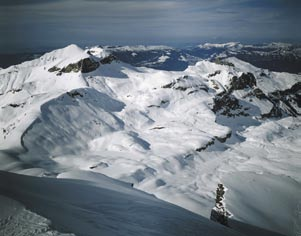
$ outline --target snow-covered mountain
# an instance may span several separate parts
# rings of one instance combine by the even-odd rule
[[[1,171],[0,193],[20,202],[7,205],[23,204],[42,216],[51,219],[62,232],[90,235],[101,232],[105,235],[118,234],[112,223],[121,217],[134,218],[128,223],[136,226],[121,225],[120,235],[166,235],[194,235],[230,235],[236,233],[217,225],[203,218],[209,218],[216,201],[215,191],[220,182],[227,188],[223,204],[231,214],[228,225],[239,232],[250,235],[268,235],[269,231],[291,236],[300,231],[301,217],[299,213],[301,189],[301,160],[300,111],[301,75],[275,72],[259,68],[233,57],[218,57],[214,61],[202,60],[181,71],[170,71],[129,65],[119,59],[116,48],[94,47],[83,50],[74,44],[65,48],[49,52],[34,60],[0,70],[0,167]],[[105,222],[106,231],[98,231],[96,226],[87,234],[69,223],[91,219],[91,226],[100,213],[113,219]],[[53,206],[64,198],[67,205],[57,204],[67,210],[65,221],[56,218],[56,213],[43,206],[48,201],[43,196],[49,193],[42,186],[46,185],[52,195],[48,199]],[[189,212],[158,200],[127,185],[89,172],[93,171],[132,184],[135,188],[153,194],[158,198],[180,206],[201,216]],[[112,204],[87,197],[85,205],[76,194],[85,191],[112,198]],[[163,50],[173,52],[170,48],[140,47],[136,50],[122,47],[118,52],[131,52],[131,57],[137,57],[141,51]],[[88,187],[81,181],[57,180],[45,176],[86,180],[95,183]],[[153,222],[146,227],[139,219],[149,213],[148,222]],[[91,211],[91,215],[81,214],[75,219],[72,213],[81,211]],[[170,226],[183,221],[184,232]],[[223,48],[238,48],[237,44],[217,46]],[[6,172],[42,177],[24,177]],[[160,55],[161,62],[169,60],[166,55]],[[123,208],[129,198],[136,200]],[[208,44],[201,47],[205,50],[213,46]],[[134,214],[125,215],[119,211],[128,211]],[[109,209],[117,203],[116,211]],[[34,195],[37,205],[30,200]],[[155,228],[159,224],[157,231],[148,231]],[[70,195],[76,195],[68,202]],[[171,218],[167,222],[161,218]],[[138,205],[145,201],[146,206]],[[123,185],[122,189],[114,185]]]

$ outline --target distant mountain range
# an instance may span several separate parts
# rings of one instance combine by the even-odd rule
[[[172,70],[179,71],[184,70],[190,65],[194,64],[201,59],[205,59],[213,61],[217,58],[224,58],[234,56],[242,60],[250,63],[258,67],[280,72],[301,73],[301,45],[297,45],[285,43],[276,43],[248,45],[235,42],[229,42],[231,43],[217,44],[206,43],[193,47],[181,48],[176,48],[164,46],[101,46],[122,61],[137,66],[143,66],[151,68],[166,70]],[[11,65],[18,64],[24,61],[34,59],[42,55],[43,53],[22,53],[18,54],[0,54],[0,67],[5,68]]]
[[[178,71],[186,69],[188,65],[192,65],[201,59],[207,59],[212,61],[218,58],[224,58],[233,56],[250,63],[258,67],[280,72],[286,72],[297,73],[301,72],[301,46],[289,44],[277,43],[254,45],[245,45],[238,43],[214,44],[207,43],[199,46],[182,49],[178,49],[167,47],[116,47],[109,47],[110,51],[124,62],[132,64],[136,66],[144,66],[158,69],[169,70],[176,70]]]

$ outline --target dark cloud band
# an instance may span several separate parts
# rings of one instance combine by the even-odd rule
[[[216,42],[227,41],[257,42],[268,41],[301,41],[301,32],[298,28],[301,24],[301,1],[293,0],[156,0],[0,0],[0,51],[14,51],[37,50],[37,48],[60,47],[72,43],[76,43],[81,45],[96,44],[177,44],[200,43],[206,41]]]

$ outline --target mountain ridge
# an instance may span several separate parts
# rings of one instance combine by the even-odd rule
[[[2,131],[0,146],[3,162],[1,168],[13,172],[38,176],[56,176],[61,173],[79,169],[97,172],[131,183],[137,188],[155,195],[159,198],[171,202],[208,218],[214,203],[214,190],[218,183],[224,180],[228,175],[248,171],[255,173],[270,173],[276,176],[287,175],[300,183],[300,177],[296,169],[300,165],[298,144],[300,140],[298,133],[300,125],[300,75],[275,72],[258,68],[233,57],[214,61],[202,60],[182,71],[169,71],[143,67],[135,67],[110,56],[110,51],[99,47],[88,48],[83,50],[75,45],[71,45],[65,48],[48,53],[38,59],[0,70],[0,88],[1,94],[0,127]],[[282,222],[270,223],[269,218],[257,223],[256,214],[251,217],[244,217],[242,221],[270,230],[277,229],[278,233],[291,234],[293,229],[289,227],[276,227]],[[252,145],[263,152],[271,153],[272,147],[271,143],[276,136],[287,149],[276,148],[275,156],[271,155],[264,157],[258,152],[254,157],[248,146]],[[235,207],[235,195],[227,200],[234,209],[234,219],[240,219],[241,212]],[[89,71],[82,70],[84,60],[88,60]],[[291,143],[286,139],[282,139],[282,133],[296,141]],[[273,217],[273,210],[266,209],[268,217]],[[288,163],[282,155],[288,155],[292,162]],[[271,185],[272,190],[278,192],[278,185]],[[298,193],[297,185],[293,185],[291,189]],[[261,160],[264,164],[269,161],[269,165],[260,166]],[[284,213],[291,220],[290,212]],[[246,205],[248,200],[240,199]],[[252,203],[250,208],[258,209]],[[238,185],[232,183],[234,190]],[[279,163],[285,164],[281,169]],[[275,127],[279,132],[273,132]],[[256,140],[256,135],[262,133]]]

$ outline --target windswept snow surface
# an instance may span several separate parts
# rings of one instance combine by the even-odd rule
[[[135,189],[130,186],[97,173],[77,171],[60,174],[57,178],[42,178],[18,175],[0,171],[0,194],[5,194],[25,204],[29,208],[51,220],[51,224],[44,218],[27,210],[19,203],[7,198],[0,197],[1,211],[0,231],[4,235],[57,235],[62,236],[83,235],[87,236],[104,235],[163,235],[209,235],[240,235],[232,230],[217,224],[177,206],[159,200],[153,196]],[[49,230],[50,225],[61,232],[72,232],[72,234],[60,234]]]
[[[225,62],[217,64],[207,61],[201,61],[183,71],[162,71],[143,67],[137,68],[118,61],[104,62],[88,74],[77,71],[59,73],[56,68],[71,68],[78,62],[86,58],[96,62],[107,57],[108,53],[102,48],[95,47],[83,50],[74,45],[48,53],[38,59],[0,70],[0,169],[21,174],[39,176],[66,177],[82,179],[84,175],[59,175],[65,172],[77,170],[87,170],[104,174],[110,177],[134,184],[134,187],[152,194],[159,198],[177,205],[208,218],[215,203],[215,190],[218,183],[224,183],[228,189],[225,201],[235,220],[287,235],[295,235],[299,229],[294,227],[296,216],[294,207],[300,198],[301,160],[300,104],[293,99],[289,93],[295,93],[300,96],[298,85],[301,81],[301,75],[272,72],[258,68],[235,58],[230,58]],[[28,187],[35,182],[42,188],[42,183],[66,186],[74,182],[24,177]],[[24,178],[3,173],[2,182],[13,177],[16,185]],[[247,80],[243,84],[233,85],[234,77]],[[281,201],[281,213],[275,211]],[[22,202],[23,197],[15,199]],[[12,194],[17,189],[11,189]],[[282,182],[286,187],[282,189]]]
[[[47,219],[35,213],[34,213],[27,209],[20,203],[10,198],[5,197],[0,195],[0,210],[1,208],[0,217],[0,235],[11,236],[17,235],[28,236],[74,236],[74,234],[66,233],[61,233],[51,228],[51,222]]]

